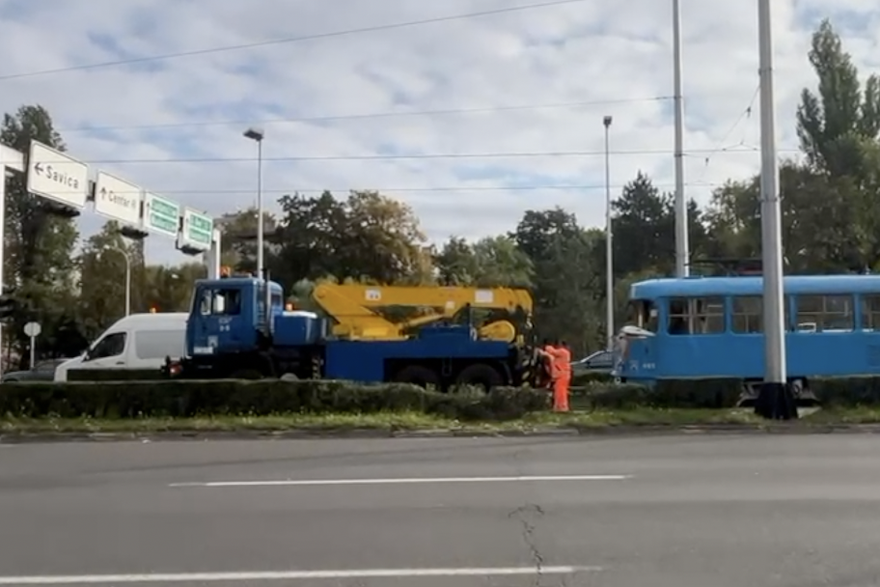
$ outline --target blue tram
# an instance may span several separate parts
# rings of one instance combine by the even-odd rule
[[[762,296],[763,278],[751,277],[696,277],[653,279],[633,284],[630,291],[631,325],[621,330],[615,355],[615,375],[623,379],[650,384],[662,379],[741,378],[748,382],[762,380],[764,373],[764,346]],[[812,377],[846,377],[864,375],[880,375],[880,275],[824,275],[820,276],[787,276],[783,279],[788,379],[801,387]]]

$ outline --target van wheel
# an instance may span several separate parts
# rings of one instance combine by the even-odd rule
[[[258,380],[263,378],[262,373],[255,369],[243,369],[234,372],[231,376],[232,379],[249,380]]]
[[[504,380],[501,374],[498,370],[490,365],[482,363],[477,363],[465,367],[459,374],[456,379],[456,385],[462,386],[466,385],[482,387],[487,391],[494,387],[498,387],[504,385]]]

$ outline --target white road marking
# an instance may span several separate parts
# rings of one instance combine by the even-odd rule
[[[226,481],[179,483],[171,483],[168,487],[260,487],[283,486],[313,486],[411,484],[515,482],[560,481],[564,482],[579,481],[616,481],[630,479],[632,475],[549,475],[547,476],[510,476],[488,477],[406,478],[383,478],[341,479],[275,480],[253,481]]]
[[[538,575],[537,567],[528,567],[392,569],[333,570],[296,571],[171,573],[47,576],[0,576],[0,585],[83,585],[106,584],[159,583],[281,581],[326,579],[410,578],[433,577]],[[558,575],[602,571],[603,567],[591,566],[573,566],[547,566],[540,569],[541,575]]]

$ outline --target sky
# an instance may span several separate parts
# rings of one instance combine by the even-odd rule
[[[447,0],[437,4],[409,0],[0,0],[0,111],[10,112],[27,103],[46,106],[73,156],[185,205],[217,215],[255,205],[257,176],[257,145],[241,135],[251,125],[265,130],[263,184],[267,209],[277,211],[277,198],[296,191],[312,195],[327,189],[342,197],[351,189],[374,189],[412,205],[431,241],[439,243],[453,235],[474,239],[514,229],[525,210],[561,206],[575,213],[584,226],[603,226],[605,209],[604,116],[610,115],[610,182],[613,197],[642,170],[663,190],[674,190],[672,0],[625,0],[618,4],[596,0]],[[757,2],[682,1],[686,195],[704,204],[714,188],[726,180],[750,177],[759,167]],[[866,0],[773,0],[778,142],[781,158],[797,155],[794,115],[801,90],[816,85],[807,57],[811,35],[823,17],[831,18],[863,77],[880,69],[880,11]],[[149,263],[176,263],[186,260],[169,239],[152,235],[146,244]],[[78,220],[84,237],[97,231],[105,220],[87,209]]]

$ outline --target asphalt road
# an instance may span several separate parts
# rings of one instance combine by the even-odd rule
[[[585,585],[596,586],[859,586],[880,584],[880,435],[718,436],[712,435],[577,439],[418,439],[85,443],[0,446],[0,585],[96,584],[214,585],[453,586]]]

